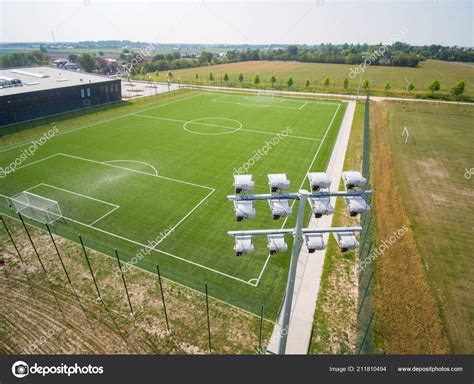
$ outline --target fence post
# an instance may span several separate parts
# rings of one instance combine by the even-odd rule
[[[206,282],[205,287],[205,295],[206,307],[207,321],[208,333],[209,349],[209,353],[212,353],[212,344],[211,337],[210,318],[209,311],[208,292],[208,286]]]
[[[131,312],[131,313],[134,317],[134,313],[128,290],[123,272],[122,273],[122,268],[120,260],[118,255],[118,251],[119,250],[115,249],[115,253],[118,264],[120,275],[121,275],[124,286],[128,301]]]
[[[47,229],[55,249],[58,256],[67,279],[73,293],[85,317],[94,333],[95,333],[95,330],[94,330],[80,299],[73,285],[68,272],[66,268],[58,248],[51,231],[49,226],[46,222],[45,225]]]
[[[26,265],[22,256],[6,224],[6,223],[1,215],[0,218],[3,224],[9,238],[17,253],[19,257],[28,283],[32,294],[34,297],[33,287],[32,289],[32,284],[28,275]]]
[[[54,297],[60,311],[64,319],[66,320],[65,316],[53,287],[51,281],[50,281],[45,267],[40,257],[36,247],[33,242],[22,216],[20,212],[18,212],[18,214],[20,218],[28,238],[37,257],[39,261],[46,279]]]
[[[169,322],[168,319],[166,306],[164,294],[162,284],[160,271],[158,263],[156,266],[157,270],[158,279],[160,288],[161,295],[163,307],[166,323],[166,325],[168,333],[170,332]]]
[[[259,339],[259,349],[261,352],[262,348],[262,340],[263,330],[264,312],[264,305],[261,305],[261,313],[260,322]]]
[[[98,300],[99,298],[102,302],[103,301],[93,272],[88,256],[88,255],[85,248],[81,235],[78,235],[83,251],[84,254],[90,271],[95,287],[98,295]]]
[[[0,248],[0,265],[3,265],[3,267],[6,279],[7,279],[7,283],[10,288],[12,288],[12,286],[10,280],[9,274],[7,269],[7,265],[5,259],[4,259],[2,250]]]
[[[372,278],[373,273],[372,271],[369,277],[369,280],[366,288],[360,305],[357,316],[359,316],[361,310],[363,306],[364,301],[368,290],[369,289]]]
[[[366,337],[370,328],[374,315],[374,311],[371,316],[370,320],[365,333],[362,341],[358,351],[358,353],[359,355],[365,342]]]

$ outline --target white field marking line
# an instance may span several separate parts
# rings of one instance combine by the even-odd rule
[[[51,188],[59,190],[65,192],[69,193],[88,199],[98,202],[108,205],[109,205],[115,208],[120,208],[120,206],[112,203],[95,198],[79,193],[62,188],[48,184],[44,183],[41,183],[27,190],[27,191],[35,188],[42,185]]]
[[[93,226],[106,217],[118,209],[120,208],[118,206],[114,208],[96,220],[89,224],[91,226]]]
[[[339,103],[334,114],[329,124],[322,141],[321,142],[315,154],[307,171],[299,188],[300,189],[302,188],[307,177],[307,174],[311,169],[318,155],[323,144],[332,125],[339,110],[340,106],[340,104]],[[262,277],[264,270],[265,270],[271,255],[269,254],[260,274],[257,280],[256,286],[258,285],[261,277]],[[288,217],[286,217],[281,227],[282,230],[286,224]],[[294,205],[296,201],[296,200],[294,200],[291,205],[292,209]]]
[[[76,220],[65,216],[63,218],[79,225],[87,227],[106,234],[134,244],[152,251],[158,252],[179,260],[210,271],[251,286],[256,287],[256,285],[248,283],[247,281],[214,269],[186,259],[180,257],[165,251],[153,248],[148,245],[142,244],[138,242],[116,234],[107,231]],[[5,198],[9,197],[0,193],[0,196],[4,196]]]
[[[177,119],[167,118],[155,116],[136,114],[134,116],[142,117],[147,118],[158,119],[170,121],[175,122],[179,122],[185,124],[193,124],[206,126],[223,128],[226,129],[236,130],[241,130],[240,128],[236,127],[232,127],[220,125],[216,124],[204,123],[194,120],[189,120],[189,121]],[[231,119],[224,118],[214,117],[210,117],[207,119],[224,119],[229,120]],[[237,122],[239,121],[235,120],[233,121]],[[241,124],[242,125],[243,124],[239,122],[239,124]]]
[[[147,118],[163,120],[181,123],[186,124],[184,123],[189,123],[217,127],[228,129],[235,130],[235,132],[239,131],[243,131],[257,133],[270,135],[274,136],[278,135],[278,133],[256,130],[242,128],[240,129],[224,126],[196,122],[191,120],[191,121],[182,120],[178,119],[166,118],[158,116],[143,115],[139,114],[135,114],[134,116]],[[322,139],[293,135],[287,135],[287,137],[295,138],[299,139],[317,141],[322,141]]]
[[[125,162],[129,162],[142,164],[147,166],[153,169],[155,176],[158,176],[158,172],[156,168],[150,164],[142,161],[132,160],[111,160],[107,161],[103,161],[103,163],[108,163]]]
[[[217,100],[219,101],[212,100],[211,101],[215,102],[232,104],[236,104],[244,107],[263,108],[277,108],[282,109],[297,110],[301,109],[298,107],[287,107],[275,105],[268,105],[256,104],[233,101],[225,101]]]
[[[210,190],[214,190],[214,188],[181,180],[163,176],[159,175],[155,175],[145,172],[129,168],[123,167],[108,163],[94,160],[85,158],[79,156],[71,155],[63,153],[59,153],[60,155],[81,160],[103,165],[120,169],[132,172],[138,173],[152,177],[160,178],[176,182],[206,189]]]
[[[215,190],[212,190],[191,210],[176,224],[172,227],[171,226],[171,230],[166,233],[153,247],[150,247],[154,250],[155,250],[157,246],[167,238],[170,234],[174,232],[177,227],[182,223],[200,206],[209,198],[211,194],[215,192]]]
[[[142,244],[141,243],[113,233],[81,222],[64,216],[65,219],[77,224],[93,229],[106,234],[134,244],[147,249],[164,254],[171,257],[176,259],[213,272],[224,276],[228,278],[233,279],[242,283],[254,286],[253,284],[250,284],[244,280],[236,277],[214,269],[200,264],[193,261],[189,260],[183,258],[165,251],[157,249],[154,249],[148,245]]]
[[[207,295],[211,298],[219,302],[229,306],[237,310],[250,315],[259,319],[261,316],[229,303],[215,297],[211,295]],[[195,289],[173,280],[162,276],[162,279],[166,280],[184,288],[188,289],[202,296],[206,294]],[[128,266],[151,275],[156,278],[158,276],[152,272],[142,268],[121,259],[122,263],[127,263]],[[97,253],[112,259],[117,260],[112,256],[104,253],[95,249],[88,247],[86,244],[85,247],[92,250]],[[47,230],[29,223],[24,223],[43,232],[47,233]],[[275,324],[275,320],[264,318],[264,320],[272,324]],[[20,219],[18,219],[9,215],[5,215],[11,219],[20,222]],[[70,241],[76,244],[78,243],[68,239]],[[3,197],[7,197],[6,195],[0,194]],[[56,236],[60,236],[58,235],[55,233]]]
[[[164,251],[153,248],[135,241],[95,227],[92,227],[92,225],[83,223],[74,219],[63,216],[64,218],[80,225],[82,225],[121,239],[135,244],[148,249],[156,251],[175,258],[179,260],[184,261],[216,273],[252,286],[256,286],[257,285],[250,284],[246,281],[237,277],[229,275],[225,273],[180,257]],[[149,176],[163,178],[162,176],[155,176],[145,172],[136,171],[131,169],[119,167],[111,164],[106,164],[102,162],[97,161],[74,156],[61,153],[61,155],[100,164],[123,169],[144,174]],[[172,179],[171,180],[204,188],[212,190],[206,197],[206,200],[210,195],[216,189],[212,188],[203,186],[178,180]],[[203,200],[197,205],[200,206],[204,202]],[[181,224],[184,220],[183,219],[177,224]],[[191,211],[193,212],[198,207],[196,207]],[[185,217],[186,219],[189,215],[189,212]]]
[[[251,95],[243,97],[243,99],[248,100],[255,100],[256,102],[265,101],[280,102],[280,103],[285,101],[281,99],[282,98],[267,96],[257,96],[259,95],[251,96]]]
[[[67,134],[71,133],[87,128],[119,119],[138,113],[161,107],[174,103],[192,98],[198,96],[204,95],[206,93],[200,93],[196,94],[186,97],[175,100],[162,104],[157,105],[152,107],[144,108],[144,109],[129,113],[107,119],[102,120],[94,123],[85,125],[80,127],[63,132],[59,132],[53,136],[56,137]],[[31,142],[35,140],[35,139],[30,140],[30,141],[23,143],[1,150],[0,149],[0,153],[6,152],[11,150],[17,148],[29,145],[31,145]],[[37,137],[41,138],[42,136]]]
[[[24,191],[26,191],[27,192],[36,188],[40,186],[45,186],[50,188],[59,190],[64,192],[73,194],[84,198],[105,204],[113,207],[112,209],[99,218],[95,220],[90,224],[88,224],[92,226],[94,225],[101,220],[115,211],[120,208],[120,206],[115,204],[111,203],[95,198],[79,193],[65,189],[59,187],[44,183],[40,183],[40,184],[34,186]]]
[[[310,100],[308,100],[308,96],[300,96],[294,95],[290,96],[286,95],[277,95],[275,96],[281,99],[287,99],[293,101],[295,100],[293,99],[300,99],[305,100],[307,104],[311,104],[332,105],[340,105],[340,103],[346,101],[341,100],[341,102],[327,102],[316,99]],[[223,102],[225,101],[221,101],[221,99],[226,98],[228,98],[234,96],[241,96],[241,93],[235,92],[225,92],[217,90],[213,92],[219,92],[223,93],[225,94],[221,96],[210,101],[217,102]],[[233,101],[235,102],[227,101],[228,103],[232,103],[239,104],[239,102]],[[208,92],[212,92],[213,91],[206,91]],[[296,108],[294,109],[298,109],[300,108]]]
[[[302,110],[308,103],[308,101],[307,101],[298,109]]]
[[[27,167],[35,164],[49,159],[55,157],[59,155],[59,153],[56,153],[56,154],[42,158],[33,162],[28,163],[24,165],[18,166],[20,167],[15,168],[15,172],[20,169],[25,168]]]

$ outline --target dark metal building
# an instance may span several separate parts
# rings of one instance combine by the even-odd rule
[[[30,67],[28,68],[20,68],[0,69],[0,127],[46,116],[79,109],[122,100],[121,85],[121,80],[87,73],[46,67]]]

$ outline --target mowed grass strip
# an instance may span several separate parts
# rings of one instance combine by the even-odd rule
[[[280,89],[287,89],[286,80],[291,75],[294,80],[293,90],[308,91],[339,92],[345,92],[343,85],[346,77],[349,81],[349,92],[356,93],[359,83],[359,77],[352,79],[350,77],[351,69],[355,69],[358,65],[311,63],[268,61],[249,61],[172,71],[174,79],[180,78],[181,82],[195,83],[198,74],[198,83],[213,85],[241,86],[238,80],[239,72],[244,75],[243,87],[255,87],[252,80],[257,73],[260,77],[261,81],[258,87],[267,89],[271,88],[270,76],[275,76],[277,80],[274,86]],[[426,95],[428,91],[428,85],[434,80],[440,81],[441,85],[440,94],[449,95],[450,90],[455,83],[462,80],[466,83],[465,96],[474,97],[474,67],[461,63],[456,63],[433,60],[420,62],[417,68],[400,67],[368,66],[364,75],[364,79],[369,81],[371,92],[384,95],[388,92],[384,91],[385,83],[390,82],[391,88],[388,95],[406,96],[408,83],[414,83],[415,89],[409,95]],[[213,72],[214,82],[208,81],[209,72]],[[230,78],[228,82],[221,80],[226,72]],[[323,86],[327,76],[330,80],[329,86]],[[154,80],[163,80],[163,74]],[[305,83],[308,78],[310,85],[306,88]]]
[[[407,156],[408,152],[416,151],[416,147],[402,146],[402,127],[397,127],[394,137],[385,103],[371,103],[371,127],[373,159],[372,166],[373,208],[376,213],[375,222],[376,243],[373,247],[378,247],[384,241],[388,241],[394,232],[407,227],[408,231],[400,238],[394,241],[376,261],[374,303],[377,321],[375,327],[377,345],[388,354],[441,354],[449,352],[449,347],[442,321],[435,299],[436,291],[430,280],[429,270],[439,261],[434,260],[429,264],[424,264],[424,259],[420,252],[414,216],[425,214],[423,209],[413,210],[408,199],[415,199],[422,204],[427,204],[429,193],[417,183],[413,183],[412,176],[416,175],[415,160]],[[429,231],[434,227],[430,221],[423,231]],[[403,151],[404,155],[396,155],[397,151]]]
[[[472,276],[474,261],[470,250],[474,248],[474,239],[471,232],[474,227],[474,207],[473,178],[465,177],[466,172],[474,166],[474,152],[471,147],[474,142],[474,132],[473,128],[474,108],[468,106],[446,105],[428,105],[401,103],[389,104],[389,136],[395,170],[394,176],[399,188],[410,223],[417,250],[423,262],[430,287],[435,297],[453,353],[472,353],[474,349],[474,330],[472,324],[474,316],[474,280]],[[403,144],[401,132],[406,125],[410,133],[407,144]]]
[[[267,317],[272,318],[278,309],[286,280],[289,252],[267,259],[266,238],[255,240],[256,252],[248,257],[236,258],[233,250],[234,240],[226,235],[227,230],[257,228],[280,228],[284,221],[272,221],[267,202],[255,203],[259,214],[256,219],[241,223],[236,223],[232,203],[226,200],[226,195],[233,193],[233,174],[236,169],[249,166],[248,172],[254,174],[257,192],[268,192],[267,173],[287,173],[295,191],[304,181],[307,170],[325,170],[345,109],[344,103],[323,104],[312,100],[272,100],[262,106],[260,99],[232,95],[225,103],[213,101],[223,94],[209,93],[192,93],[175,100],[103,121],[99,112],[96,124],[53,137],[29,162],[48,159],[20,169],[7,177],[0,187],[0,194],[11,195],[40,183],[48,184],[121,206],[92,227],[73,221],[57,222],[56,231],[62,236],[77,241],[77,233],[81,234],[87,246],[111,255],[117,247],[123,259],[155,273],[159,263],[164,276],[200,291],[206,282],[218,298],[258,314],[263,303]],[[160,237],[166,229],[174,229],[153,251],[142,257],[135,257],[141,248]],[[0,153],[0,166],[6,166],[22,151],[20,147]],[[257,154],[265,145],[268,150],[266,154]],[[288,227],[295,222],[293,217],[287,221]]]

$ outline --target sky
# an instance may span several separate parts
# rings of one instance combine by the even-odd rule
[[[118,1],[104,0],[22,1],[0,1],[0,42],[60,42],[94,40],[128,40],[152,43],[262,44],[272,44],[367,43],[371,44],[390,41],[396,36],[402,36],[401,41],[416,45],[432,44],[474,46],[473,26],[474,12],[474,0],[399,0],[395,1],[367,0],[243,1],[210,1],[206,0],[176,1]]]

